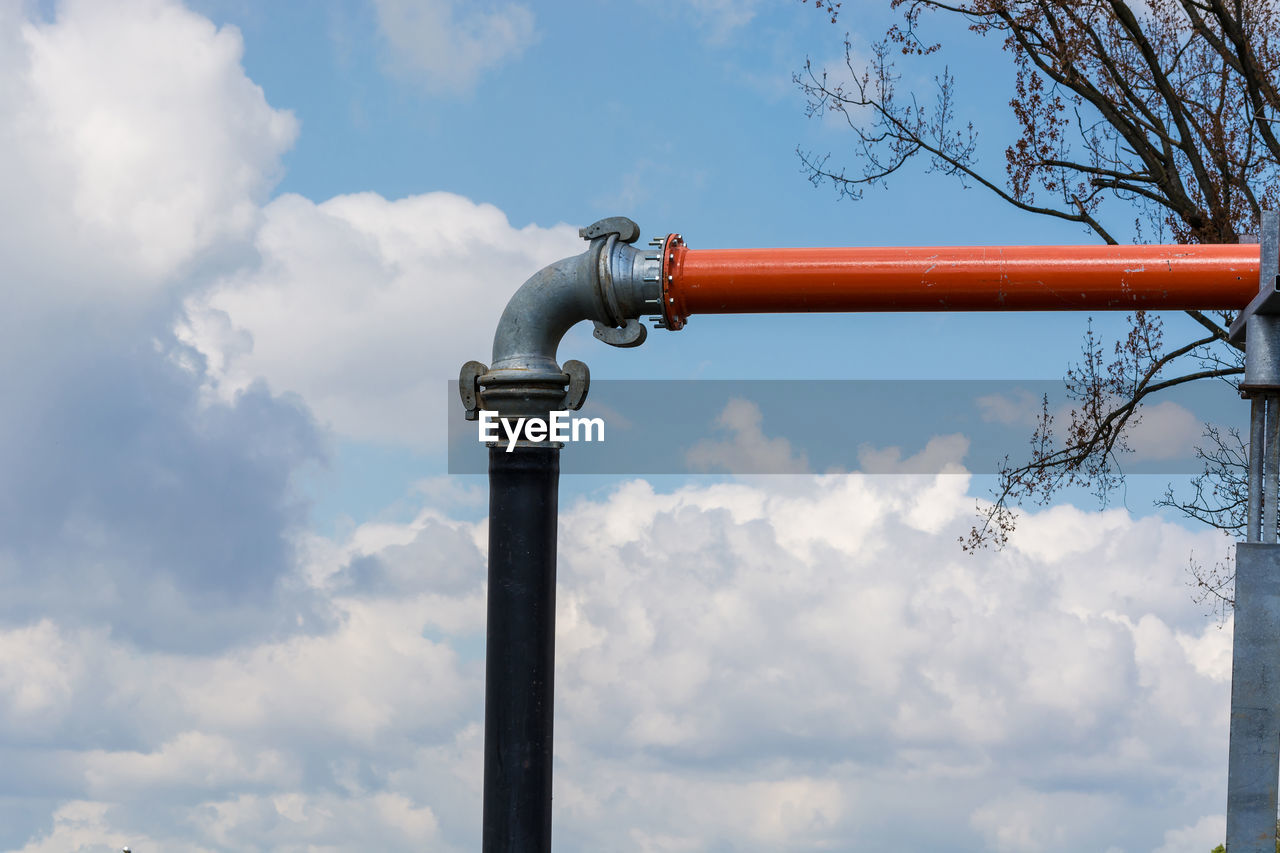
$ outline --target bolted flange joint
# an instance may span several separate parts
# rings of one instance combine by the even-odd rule
[[[579,410],[585,401],[590,381],[589,369],[584,362],[569,359],[560,371],[513,370],[493,371],[477,360],[464,363],[460,373],[459,388],[467,420],[478,420],[481,411],[494,411],[500,420],[515,422],[535,418],[548,421],[552,411]],[[559,446],[559,442],[549,441],[538,442],[519,441],[520,446]],[[519,432],[513,426],[512,435]]]
[[[584,404],[590,381],[589,370],[583,361],[571,360],[565,363],[562,371],[548,372],[530,371],[492,371],[480,361],[470,361],[464,364],[460,373],[459,386],[467,420],[476,420],[481,409],[501,412],[503,417],[527,417],[544,416],[551,410],[578,410]]]

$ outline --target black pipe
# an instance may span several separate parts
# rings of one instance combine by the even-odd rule
[[[549,853],[551,846],[551,809],[556,551],[559,460],[559,447],[517,447],[508,453],[505,446],[489,448],[490,492],[483,815],[483,853]]]

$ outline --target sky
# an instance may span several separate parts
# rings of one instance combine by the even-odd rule
[[[806,62],[837,67],[847,32],[857,56],[892,21],[884,8],[847,8],[838,23],[792,0],[497,3],[454,0],[116,0],[0,1],[0,358],[0,808],[0,850],[30,852],[476,850],[480,824],[487,491],[483,475],[449,474],[448,427],[462,413],[448,386],[465,360],[487,360],[495,322],[511,292],[541,266],[584,249],[576,229],[606,215],[629,215],[649,236],[680,231],[692,247],[1057,244],[1097,242],[1072,225],[1032,219],[946,177],[910,169],[855,204],[805,180],[796,148],[848,157],[849,130],[807,111],[792,78]],[[913,429],[846,437],[847,464],[784,432],[781,420],[829,424],[823,382],[963,379],[1003,383],[981,409],[1006,425],[1027,423],[1025,383],[1055,381],[1080,354],[1081,315],[699,317],[630,351],[604,347],[579,326],[561,344],[561,357],[588,361],[594,380],[807,380],[811,394],[777,410],[743,392],[718,411],[673,406],[662,421],[685,426],[709,473],[672,475],[656,467],[562,478],[559,544],[554,829],[558,851],[950,850],[1007,853],[1208,851],[1223,836],[1231,627],[1192,599],[1187,565],[1224,560],[1229,540],[1153,510],[1200,418],[1176,402],[1152,411],[1135,449],[1171,472],[1137,478],[1121,501],[1101,508],[1084,494],[1025,510],[1010,546],[969,556],[958,547],[990,482],[971,454],[977,433],[935,422],[915,397],[883,417]],[[997,49],[960,28],[937,26],[988,164],[1001,169],[1013,72]],[[933,68],[904,68],[902,85],[928,92]],[[1093,327],[1114,337],[1124,318],[1097,316]],[[1189,328],[1176,314],[1165,319],[1170,338]]]

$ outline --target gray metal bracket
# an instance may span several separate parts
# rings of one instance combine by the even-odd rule
[[[478,420],[478,412],[481,405],[481,388],[479,380],[482,375],[488,373],[489,369],[487,365],[473,360],[465,363],[461,368],[459,382],[459,391],[465,410],[465,419],[471,421]]]
[[[1263,324],[1250,321],[1254,318],[1269,317],[1280,317],[1280,269],[1277,263],[1277,249],[1280,244],[1280,211],[1262,211],[1259,234],[1255,240],[1260,244],[1259,293],[1241,312],[1232,323],[1228,332],[1228,339],[1233,343],[1239,344],[1259,335],[1266,335],[1268,327],[1275,326],[1276,320]]]
[[[1280,309],[1280,300],[1271,299],[1276,295],[1275,282],[1280,269],[1280,211],[1263,211],[1259,239],[1259,295],[1232,325],[1233,331],[1245,331],[1245,376],[1239,386],[1242,395],[1252,400],[1249,448],[1247,537],[1249,542],[1275,543],[1280,522],[1280,430],[1280,314],[1270,313],[1275,306]]]
[[[647,328],[637,318],[631,318],[626,321],[625,325],[619,328],[611,327],[599,321],[594,321],[594,337],[609,345],[621,348],[629,348],[641,345],[647,339]]]
[[[599,220],[591,225],[579,229],[579,234],[583,239],[592,240],[612,234],[617,235],[619,241],[628,244],[634,243],[639,237],[641,232],[638,224],[626,217],[616,216]]]
[[[565,362],[562,368],[569,379],[564,398],[564,407],[569,410],[580,410],[585,401],[590,383],[590,374],[588,366],[584,362],[577,360],[570,360]]]

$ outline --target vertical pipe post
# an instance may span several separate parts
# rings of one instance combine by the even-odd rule
[[[1226,842],[1228,853],[1274,853],[1276,845],[1277,782],[1280,771],[1280,669],[1276,666],[1280,658],[1280,547],[1257,543],[1239,543],[1236,550],[1235,595]]]
[[[1246,317],[1246,366],[1240,391],[1251,398],[1248,498],[1248,542],[1237,544],[1235,564],[1234,621],[1227,803],[1226,849],[1231,853],[1275,853],[1277,838],[1277,798],[1280,775],[1280,546],[1277,542],[1277,526],[1280,521],[1280,350],[1280,315],[1252,313]],[[1260,292],[1273,292],[1280,272],[1280,213],[1265,211],[1261,223],[1259,268]]]
[[[1263,478],[1264,482],[1261,521],[1261,543],[1277,544],[1277,505],[1280,492],[1280,429],[1280,397],[1269,393],[1265,398],[1265,438],[1263,454]]]
[[[489,448],[490,503],[485,708],[485,739],[482,850],[486,853],[549,853],[551,846],[551,812],[556,551],[559,463],[559,446],[518,446],[509,453],[501,446]]]
[[[1262,517],[1262,501],[1263,463],[1265,440],[1265,427],[1267,407],[1265,400],[1257,395],[1251,399],[1250,428],[1248,467],[1248,496],[1247,541],[1256,543],[1261,541]]]
[[[631,247],[640,234],[639,225],[624,217],[608,217],[578,231],[591,244],[584,253],[552,263],[533,275],[513,294],[502,314],[493,340],[493,368],[472,360],[461,366],[459,390],[468,419],[489,423],[495,413],[509,445],[489,447],[490,488],[482,853],[550,853],[551,824],[556,557],[560,444],[550,415],[582,407],[589,385],[589,369],[576,359],[558,365],[555,352],[565,333],[582,320],[593,320],[596,338],[615,347],[636,347],[647,337],[638,319],[649,305],[659,305],[661,256]]]

